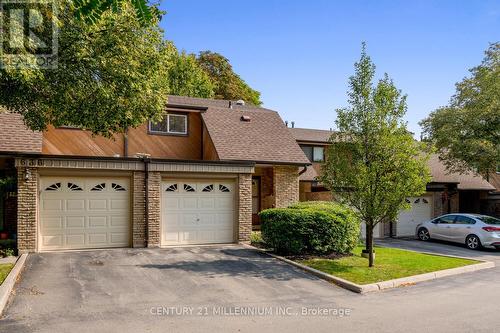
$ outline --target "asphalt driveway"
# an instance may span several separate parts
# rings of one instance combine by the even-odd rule
[[[257,332],[402,332],[490,332],[499,330],[500,324],[496,303],[500,296],[500,268],[493,269],[421,283],[417,285],[366,295],[358,295],[335,286],[281,262],[244,247],[236,246],[177,248],[169,249],[124,249],[97,251],[34,254],[29,256],[26,268],[0,324],[0,332]],[[383,245],[432,251],[454,251],[458,254],[493,260],[500,266],[500,252],[473,252],[453,245],[394,240]]]

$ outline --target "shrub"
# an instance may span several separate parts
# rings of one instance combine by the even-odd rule
[[[16,241],[14,240],[9,239],[5,240],[0,240],[0,258],[3,257],[11,256],[16,255],[17,250],[16,249]]]
[[[278,253],[287,254],[315,253],[320,254],[335,252],[340,253],[350,253],[358,243],[360,228],[360,222],[352,210],[339,204],[330,202],[301,202],[286,208],[267,209],[260,213],[262,224],[262,237],[264,242]]]
[[[250,240],[251,244],[262,244],[263,242],[262,238],[261,233],[260,231],[252,231],[250,236]]]

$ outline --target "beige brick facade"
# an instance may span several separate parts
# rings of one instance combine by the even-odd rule
[[[20,254],[36,251],[37,241],[37,198],[38,176],[38,172],[37,168],[26,168],[18,168],[18,215],[17,226],[18,248]]]
[[[242,243],[248,243],[250,240],[250,236],[252,229],[252,174],[240,174],[238,178],[238,241]]]
[[[273,182],[275,198],[275,207],[279,208],[288,206],[299,201],[299,182],[298,167],[294,166],[274,166],[273,175]]]
[[[148,226],[148,238],[147,247],[159,247],[161,240],[160,226],[161,222],[161,176],[160,172],[150,172],[149,175],[147,190],[148,188],[148,207],[149,217]]]
[[[145,203],[144,172],[137,171],[133,173],[132,185],[133,183],[132,206],[132,247],[145,247],[146,234],[145,211]]]

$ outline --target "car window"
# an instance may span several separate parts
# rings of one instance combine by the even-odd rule
[[[455,224],[473,224],[476,222],[473,219],[465,216],[458,215],[455,221]]]
[[[476,216],[476,218],[487,224],[494,225],[500,225],[500,219],[495,218],[490,216],[482,215],[480,216]]]
[[[453,224],[455,219],[455,215],[447,215],[439,218],[439,224]]]

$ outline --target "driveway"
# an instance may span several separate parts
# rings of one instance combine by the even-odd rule
[[[224,332],[307,332],[422,332],[431,331],[450,332],[497,331],[500,324],[496,303],[500,296],[500,272],[497,268],[423,283],[414,286],[366,295],[355,294],[325,282],[288,265],[247,248],[236,246],[229,246],[162,249],[119,249],[115,250],[34,254],[29,256],[26,268],[0,324],[0,332]],[[388,246],[421,246],[420,242],[396,241]],[[487,252],[483,254],[499,260],[500,253]]]

